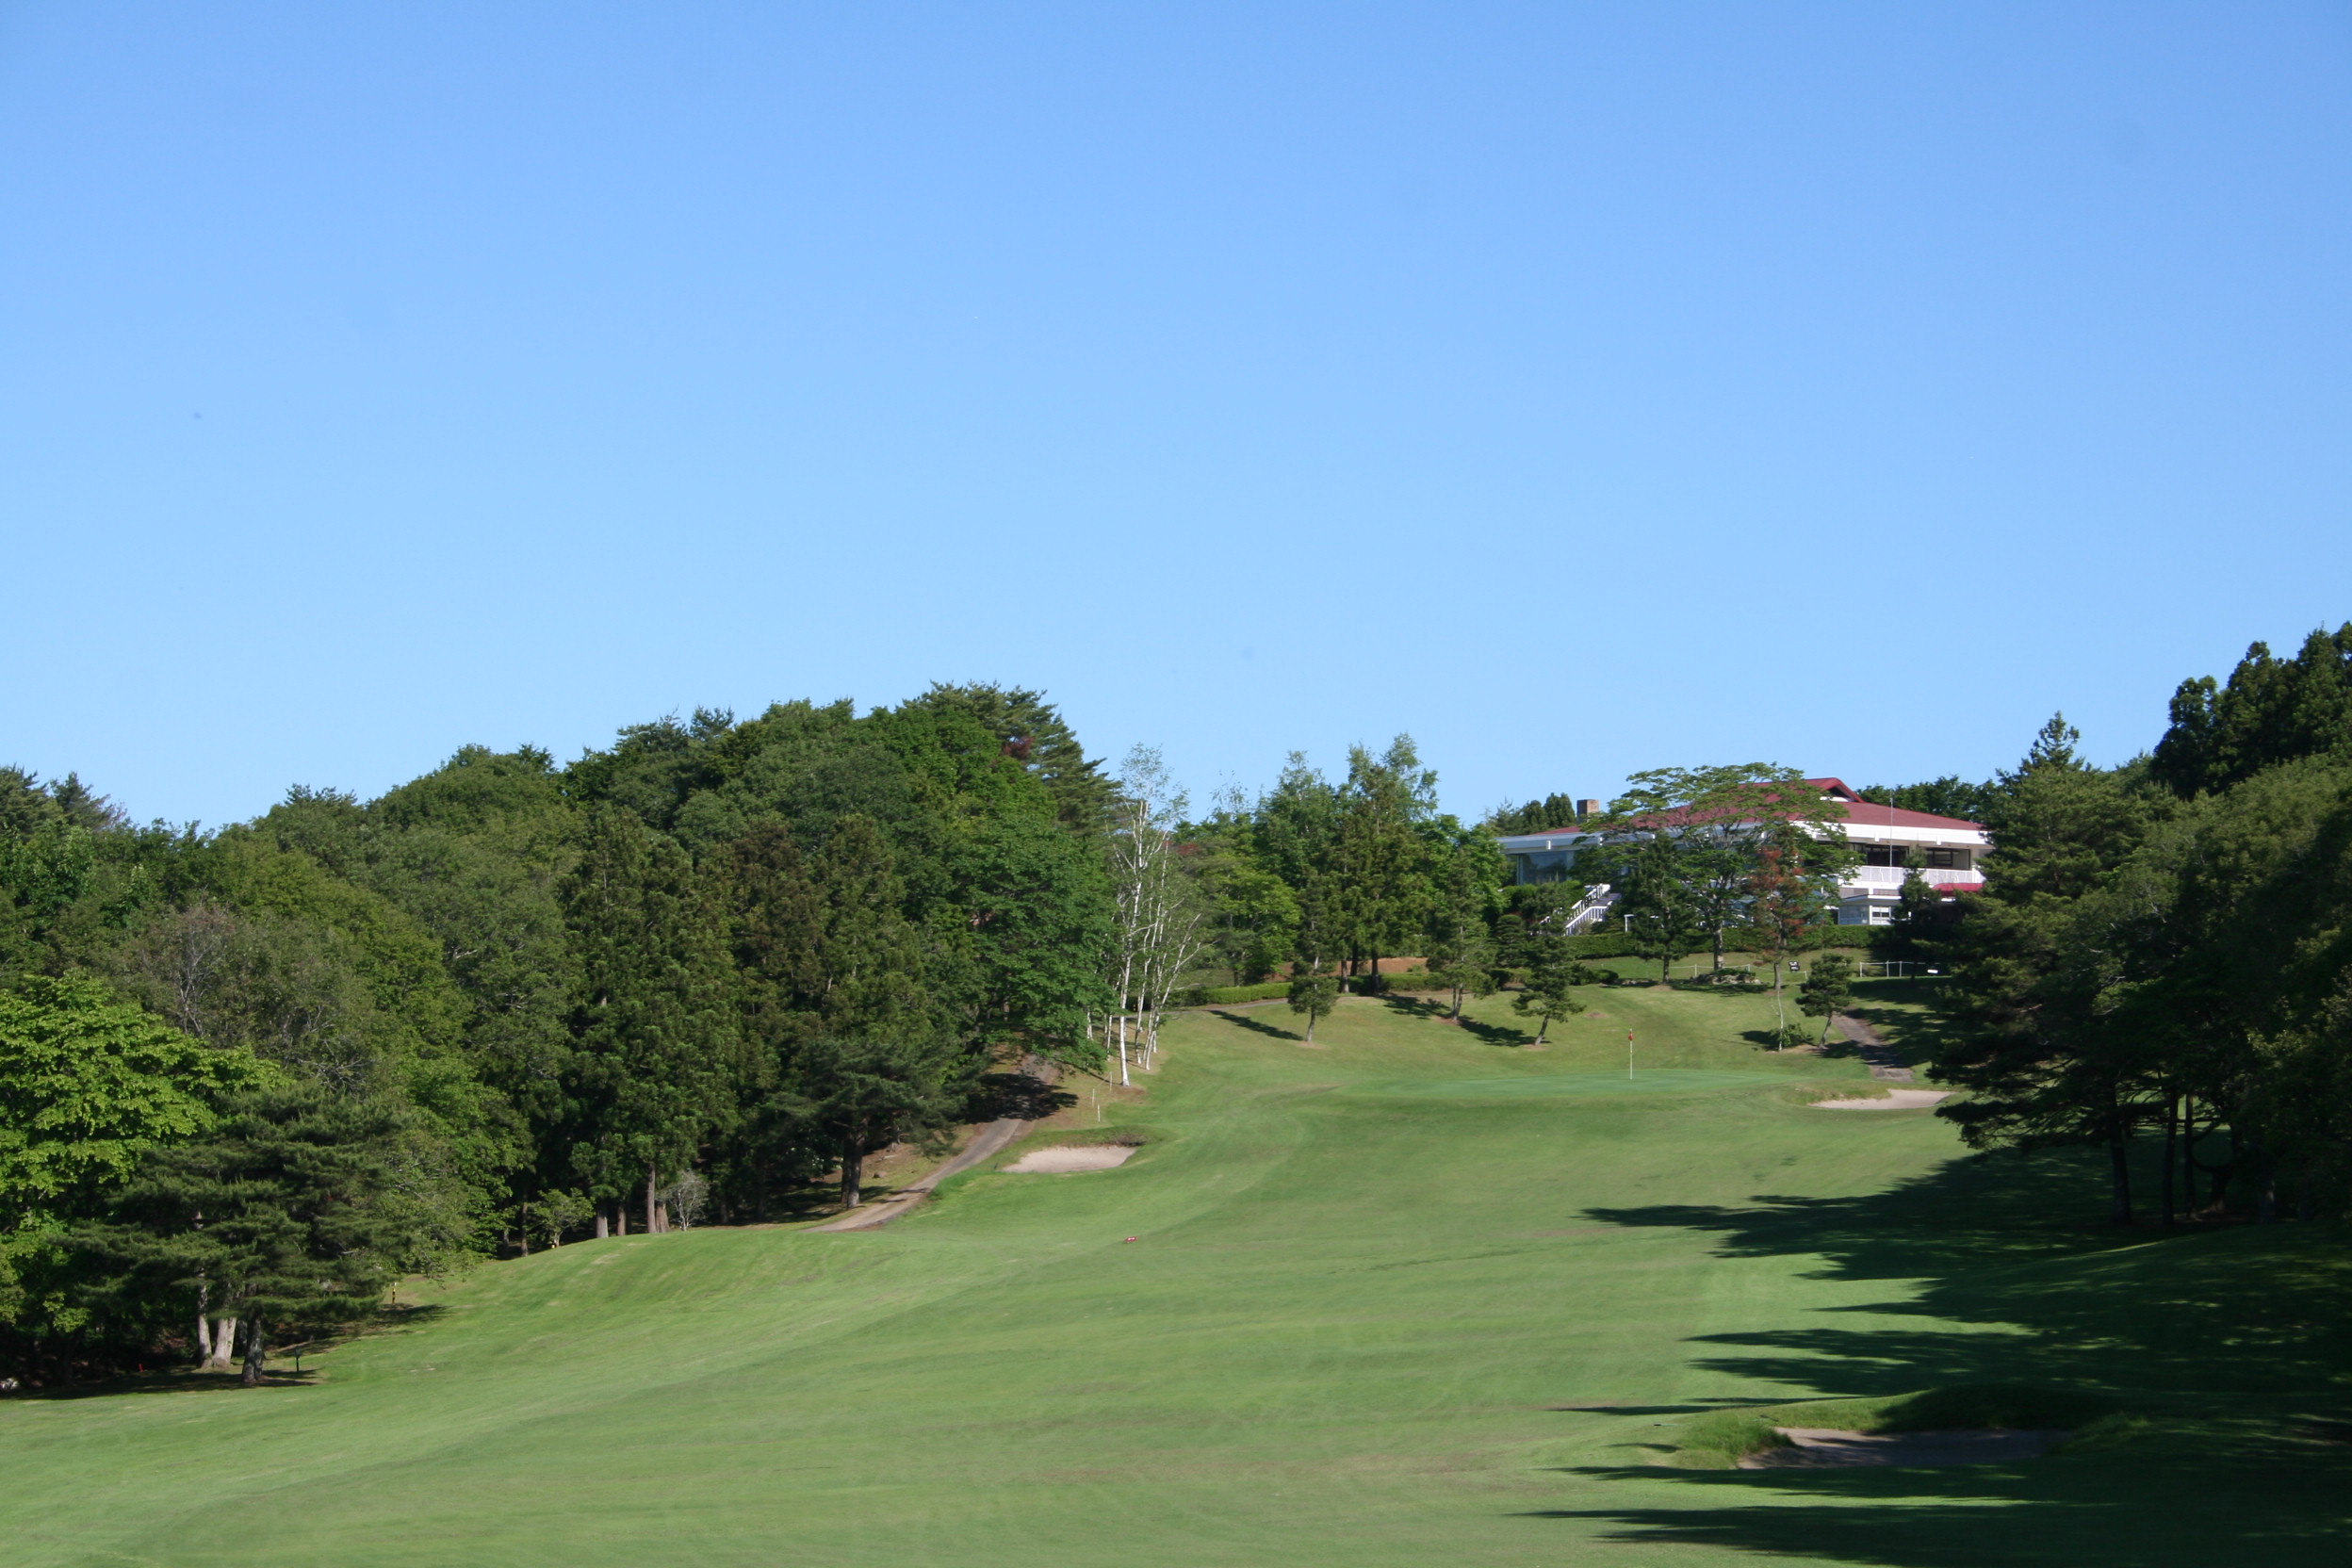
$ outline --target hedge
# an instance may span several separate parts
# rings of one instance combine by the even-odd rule
[[[1795,951],[1812,951],[1826,948],[1874,948],[1896,928],[1855,925],[1824,925],[1807,928]],[[1639,957],[1634,939],[1623,931],[1575,936],[1565,939],[1569,956],[1575,958]],[[1726,932],[1726,948],[1754,952],[1740,931]]]

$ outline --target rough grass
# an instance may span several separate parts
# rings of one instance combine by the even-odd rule
[[[1719,1411],[1695,1419],[1683,1429],[1671,1462],[1693,1468],[1727,1468],[1746,1455],[1788,1445],[1778,1428],[1821,1428],[1872,1433],[2001,1429],[2085,1433],[2094,1428],[2111,1440],[2144,1429],[2144,1424],[2120,1422],[2111,1400],[2082,1392],[2008,1383],[1965,1385],[1870,1398],[1801,1401],[1749,1409]]]
[[[1063,1183],[970,1173],[931,1208],[872,1234],[714,1229],[570,1247],[430,1290],[399,1329],[309,1364],[317,1381],[248,1393],[166,1380],[146,1392],[0,1404],[0,1564],[20,1565],[557,1565],[580,1568],[1031,1568],[1717,1563],[1735,1560],[1944,1565],[2340,1561],[2352,1472],[2343,1240],[2299,1226],[2116,1237],[2100,1228],[2102,1173],[2067,1158],[1971,1162],[1932,1116],[1831,1118],[1803,1107],[1822,1087],[1865,1082],[1859,1063],[1758,1053],[1769,1000],[1616,987],[1540,1051],[1501,998],[1457,1028],[1413,1004],[1348,1000],[1305,1048],[1279,1006],[1180,1019],[1147,1102],[1106,1106],[1109,1128],[1150,1126],[1152,1138],[1122,1169]],[[1681,1470],[1655,1462],[1715,1412],[2001,1384],[2082,1392],[2136,1413],[2129,1440],[2024,1464],[1927,1472]]]

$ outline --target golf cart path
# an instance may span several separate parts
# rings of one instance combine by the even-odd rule
[[[884,1199],[861,1206],[838,1218],[810,1229],[821,1232],[847,1232],[873,1229],[895,1219],[925,1200],[939,1183],[971,1168],[998,1152],[1037,1123],[1025,1118],[1007,1117],[983,1125],[965,1149],[925,1176]]]
[[[1886,1042],[1873,1025],[1858,1018],[1841,1013],[1833,1015],[1833,1022],[1847,1038],[1860,1048],[1860,1054],[1869,1065],[1872,1078],[1892,1082],[1915,1082],[1915,1073],[1901,1052]]]

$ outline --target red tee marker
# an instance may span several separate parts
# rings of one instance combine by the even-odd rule
[[[1131,1236],[1124,1238],[1125,1242],[1131,1243],[1138,1241],[1138,1236]]]

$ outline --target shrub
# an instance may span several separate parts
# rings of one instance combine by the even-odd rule
[[[1824,925],[1807,928],[1797,951],[1813,951],[1828,948],[1845,948],[1875,951],[1894,941],[1894,928],[1853,925]],[[1598,932],[1562,939],[1569,956],[1575,958],[1638,957],[1633,939],[1622,932]],[[1743,939],[1740,932],[1729,933],[1733,946],[1739,946]]]

